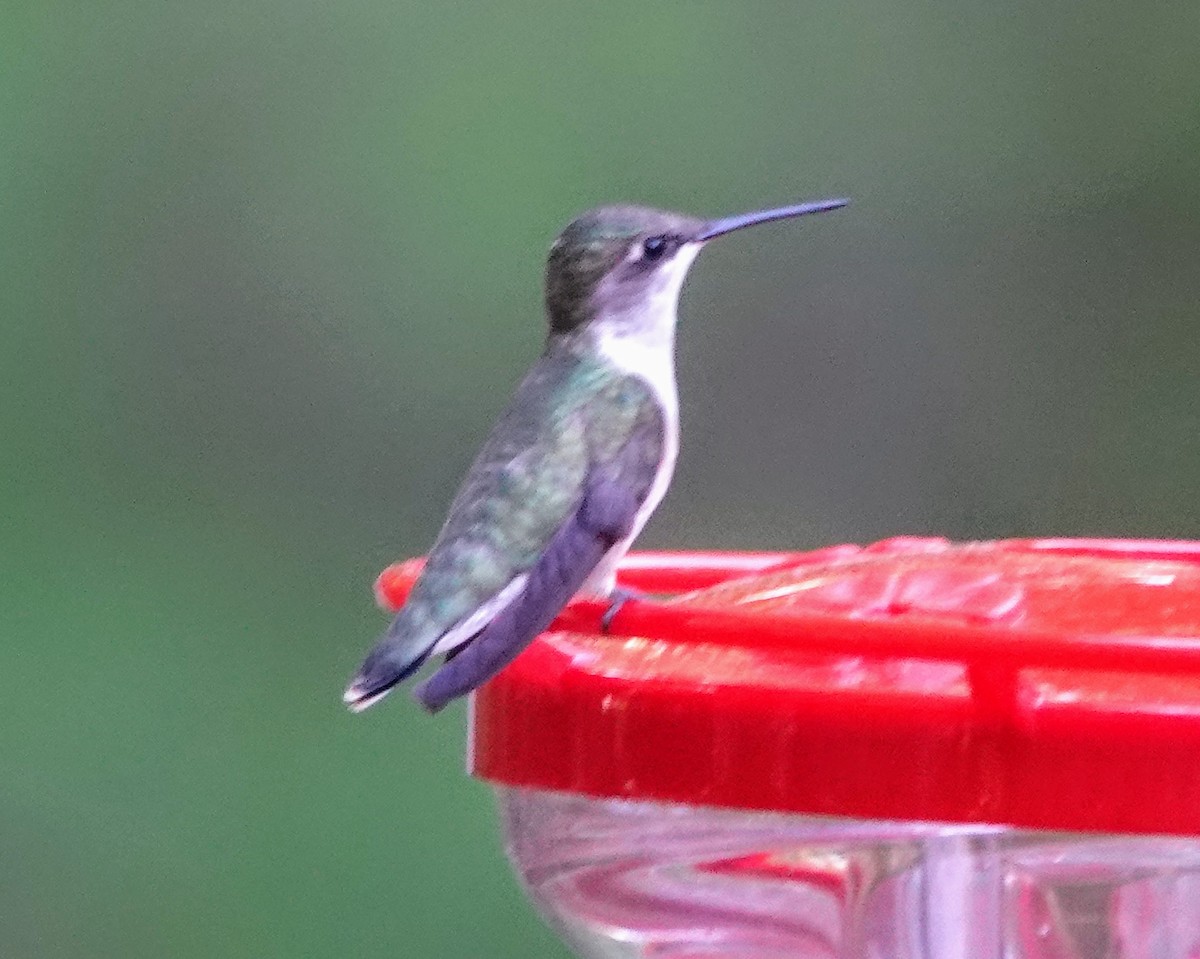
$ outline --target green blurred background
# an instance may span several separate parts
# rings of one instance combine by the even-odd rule
[[[341,709],[340,688],[383,623],[368,590],[378,568],[426,548],[474,448],[540,344],[540,272],[547,243],[573,213],[602,201],[630,200],[712,215],[842,193],[856,200],[846,212],[744,233],[704,253],[684,294],[679,362],[685,437],[675,487],[641,542],[656,547],[804,547],[902,534],[1199,536],[1197,370],[1200,359],[1200,7],[1192,0],[1097,2],[516,3],[444,5],[400,1],[15,2],[0,13],[0,416],[4,713],[0,739],[0,949],[2,957],[565,956],[507,875],[486,787],[463,777],[463,707],[429,720],[402,696],[357,719]]]

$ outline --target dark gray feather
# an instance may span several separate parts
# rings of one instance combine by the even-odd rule
[[[645,381],[565,347],[548,349],[522,383],[468,473],[412,593],[347,690],[346,701],[354,708],[363,708],[419,668],[439,640],[535,566],[554,535],[579,507],[587,480],[595,469],[618,473],[639,503],[644,500],[662,455],[663,423],[661,410]]]
[[[587,579],[606,553],[631,532],[635,517],[651,486],[643,464],[661,453],[661,430],[655,427],[655,417],[647,417],[628,437],[616,457],[591,468],[580,503],[556,532],[530,571],[523,591],[480,632],[477,637],[413,692],[429,712],[436,712],[452,700],[480,686],[510,663],[556,616]]]

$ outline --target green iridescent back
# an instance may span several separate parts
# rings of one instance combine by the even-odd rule
[[[454,627],[535,563],[549,540],[579,502],[588,473],[594,464],[611,464],[634,437],[638,445],[621,456],[622,479],[640,502],[647,494],[661,459],[664,427],[661,411],[646,382],[570,349],[568,345],[553,342],[522,383],[481,450],[454,501],[422,574],[400,615],[394,633],[411,637],[436,637]]]

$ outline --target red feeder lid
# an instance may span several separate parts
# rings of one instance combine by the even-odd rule
[[[606,796],[868,818],[994,823],[1037,828],[1140,833],[1200,833],[1200,543],[1108,540],[1018,540],[956,545],[940,539],[905,539],[796,554],[636,554],[621,567],[624,585],[654,592],[693,590],[663,603],[630,602],[620,611],[608,636],[597,633],[603,603],[576,602],[507,669],[475,694],[471,771],[492,782]],[[385,605],[398,605],[417,567],[410,562],[386,571],[376,586]]]

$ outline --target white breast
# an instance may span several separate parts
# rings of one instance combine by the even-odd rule
[[[684,278],[699,249],[699,244],[684,247],[677,254],[653,299],[639,310],[636,321],[609,324],[597,334],[597,345],[602,356],[615,367],[626,373],[640,377],[648,384],[660,404],[663,415],[663,456],[647,497],[636,515],[630,535],[612,547],[579,591],[588,595],[608,596],[614,588],[616,567],[664,496],[673,476],[679,445],[679,411],[674,359],[674,340],[679,292]]]

